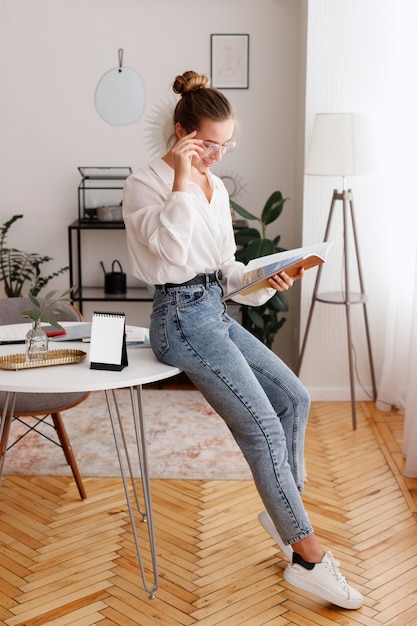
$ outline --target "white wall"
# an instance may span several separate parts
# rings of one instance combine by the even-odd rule
[[[286,248],[322,240],[332,192],[339,180],[303,177],[304,148],[308,146],[315,114],[324,111],[375,111],[383,138],[396,135],[385,104],[390,100],[392,112],[401,100],[401,91],[393,88],[397,66],[401,64],[402,6],[411,0],[253,0],[214,0],[208,5],[200,0],[158,0],[154,2],[129,0],[0,0],[1,89],[0,110],[1,163],[0,174],[0,224],[17,212],[26,217],[12,227],[8,244],[54,257],[53,269],[68,264],[67,225],[77,217],[77,188],[80,180],[77,165],[130,165],[133,169],[147,162],[151,154],[145,139],[153,111],[168,97],[174,75],[188,69],[210,73],[210,33],[250,33],[250,89],[225,91],[236,106],[242,130],[239,150],[224,160],[217,173],[237,175],[246,187],[237,200],[248,209],[258,214],[270,193],[277,188],[290,198],[273,235],[280,233]],[[382,270],[391,241],[392,212],[396,198],[386,193],[392,170],[386,165],[381,176],[352,180],[357,217],[377,379],[382,370],[385,311],[389,290]],[[317,304],[301,375],[315,399],[349,399],[345,318],[341,308]],[[124,48],[124,65],[135,68],[144,80],[147,102],[143,117],[133,125],[118,127],[107,125],[94,110],[94,92],[99,78],[118,63],[117,49]],[[102,281],[100,258],[108,265],[117,257],[128,267],[124,241],[118,234],[104,236],[102,246],[92,239],[89,248],[90,282]],[[287,323],[276,339],[275,350],[292,365],[297,361],[300,284],[292,292]],[[359,306],[354,313],[354,339],[359,380],[369,390],[369,379]],[[302,280],[302,324],[306,319],[315,273]],[[326,266],[325,289],[340,286],[340,271],[337,262]],[[146,323],[150,307],[126,307],[129,323]],[[66,277],[53,286],[67,287]]]
[[[304,45],[302,13],[299,0],[213,0],[208,4],[199,0],[141,0],[0,0],[1,83],[0,124],[2,162],[0,173],[0,223],[17,213],[24,213],[24,219],[14,225],[9,237],[9,244],[29,251],[38,251],[53,257],[55,269],[67,264],[67,225],[77,217],[77,189],[80,179],[77,166],[129,165],[134,169],[148,161],[150,154],[144,141],[151,113],[168,95],[175,75],[189,69],[210,74],[210,33],[250,33],[250,88],[246,90],[226,90],[238,112],[242,133],[239,150],[225,159],[217,172],[236,174],[246,187],[237,200],[252,212],[259,213],[271,192],[278,188],[290,199],[273,235],[281,233],[283,247],[293,247],[300,244],[302,163],[296,157],[304,138],[299,122],[302,118],[304,79],[299,77],[303,59],[298,56]],[[137,123],[124,127],[107,125],[95,111],[94,94],[97,82],[104,73],[118,65],[117,50],[124,48],[124,65],[135,69],[144,81],[147,101],[145,113]],[[91,283],[103,280],[99,262],[102,258],[108,266],[113,258],[120,258],[127,267],[124,240],[108,235],[98,247],[97,239],[91,240]],[[296,357],[298,321],[297,290],[294,290],[289,320],[279,336],[277,351],[290,362]],[[133,315],[129,322],[144,323]],[[67,286],[64,279],[53,286]]]
[[[387,275],[390,253],[401,259],[403,245],[397,237],[399,229],[405,244],[410,224],[415,239],[415,218],[398,227],[396,205],[403,204],[407,182],[400,173],[410,170],[405,164],[410,154],[398,149],[398,130],[401,124],[396,123],[396,117],[406,105],[406,85],[413,77],[403,75],[403,65],[409,62],[402,44],[405,35],[415,37],[417,24],[408,23],[406,9],[411,0],[310,0],[308,14],[308,33],[306,99],[306,148],[309,142],[315,115],[319,112],[361,111],[374,113],[379,137],[380,173],[375,176],[354,178],[348,181],[353,190],[364,280],[368,299],[368,308],[377,385],[381,376],[384,354],[385,318],[391,291]],[[311,392],[313,399],[339,400],[350,399],[345,312],[343,307],[317,303],[300,376]],[[306,176],[304,182],[303,243],[313,243],[323,237],[333,189],[341,189],[341,179],[312,177]],[[353,320],[353,341],[356,353],[357,397],[367,399],[371,390],[361,306],[352,307]],[[341,257],[341,224],[339,220],[331,231],[336,243],[331,253],[331,260],[323,270],[322,291],[340,290],[342,282]],[[311,295],[315,276],[311,273],[302,283],[302,336],[311,300]],[[410,215],[415,209],[409,206]]]

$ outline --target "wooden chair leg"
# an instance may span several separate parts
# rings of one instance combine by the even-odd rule
[[[1,481],[5,461],[5,457],[7,450],[7,444],[11,425],[12,419],[12,415],[6,415],[3,431],[0,443],[0,479]]]
[[[75,457],[73,453],[69,438],[60,413],[52,413],[51,415],[57,434],[65,455],[67,462],[70,466],[79,492],[81,499],[86,499],[87,497]]]

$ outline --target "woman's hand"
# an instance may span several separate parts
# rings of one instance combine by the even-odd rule
[[[188,191],[188,183],[191,175],[192,159],[199,156],[203,151],[202,140],[194,138],[197,131],[193,131],[192,133],[185,135],[177,141],[170,151],[174,173],[174,180],[173,191]]]
[[[295,280],[300,279],[304,276],[304,270],[302,267],[297,274],[291,277],[284,271],[271,277],[269,279],[270,286],[274,289],[279,292],[288,290],[293,284]]]

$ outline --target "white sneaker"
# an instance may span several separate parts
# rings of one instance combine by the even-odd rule
[[[356,609],[360,608],[363,602],[363,596],[357,591],[349,586],[345,578],[339,571],[335,560],[329,550],[324,556],[321,563],[315,564],[313,569],[309,570],[298,564],[289,564],[284,571],[284,577],[287,582],[294,586],[309,592],[340,607],[347,609]]]
[[[276,542],[288,560],[292,562],[293,549],[292,549],[291,545],[285,545],[282,540],[271,518],[266,510],[264,510],[258,515],[258,519],[260,523],[263,527],[268,533]]]

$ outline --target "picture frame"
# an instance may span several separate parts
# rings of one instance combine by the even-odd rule
[[[211,34],[211,86],[220,89],[249,89],[249,34]]]

